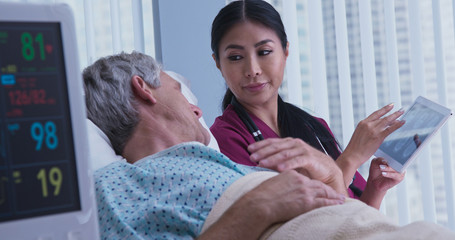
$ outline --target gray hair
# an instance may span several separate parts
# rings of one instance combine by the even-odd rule
[[[85,97],[87,109],[87,117],[99,127],[109,138],[116,154],[122,154],[124,147],[131,136],[140,119],[137,111],[135,107],[137,103],[135,99],[131,83],[132,77],[136,75],[142,78],[150,87],[155,88],[160,87],[160,77],[161,66],[150,56],[134,51],[130,54],[123,52],[119,54],[101,58],[91,65],[84,69],[83,74]]]

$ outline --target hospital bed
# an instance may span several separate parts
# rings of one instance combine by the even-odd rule
[[[390,218],[380,213],[375,209],[357,200],[347,199],[346,204],[319,208],[299,216],[287,222],[273,225],[259,239],[299,239],[303,236],[307,239],[330,239],[336,235],[339,239],[415,239],[417,233],[420,239],[429,239],[433,237],[440,239],[451,239],[455,237],[455,233],[439,225],[422,221],[414,222],[404,226],[399,226],[393,223]],[[277,173],[268,171],[249,174],[236,181],[224,192],[211,211],[204,224],[202,231],[203,232],[220,217],[227,208],[232,205],[235,200],[264,181],[277,175]],[[106,135],[92,122],[87,119],[90,153],[90,161],[94,171],[117,161],[126,161],[123,157],[116,155]],[[181,83],[183,94],[191,104],[197,105],[197,99],[189,88],[189,80],[174,72],[166,72]],[[209,131],[211,138],[209,146],[219,151],[218,144],[205,123],[204,119],[200,118],[201,124]]]

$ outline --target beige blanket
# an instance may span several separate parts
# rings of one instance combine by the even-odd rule
[[[412,223],[404,226],[400,226],[393,224],[391,220],[377,210],[357,200],[351,199],[347,199],[345,204],[319,208],[304,214],[298,216],[290,221],[270,227],[261,237],[261,239],[372,239],[455,239],[455,232],[436,224],[422,221]],[[238,198],[265,180],[276,175],[276,173],[270,172],[256,172],[243,177],[232,184],[223,194],[217,202],[205,222],[202,231],[204,231],[221,216],[224,211]]]

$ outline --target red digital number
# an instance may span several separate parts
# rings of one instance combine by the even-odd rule
[[[37,90],[31,90],[31,98],[33,99],[33,103],[36,104],[46,104],[46,93],[44,89],[39,89]]]
[[[18,95],[20,95],[20,91],[18,90],[14,91],[10,91],[9,93],[10,101],[11,105],[21,105],[20,98]]]
[[[9,93],[10,101],[11,105],[16,106],[28,105],[35,104],[35,105],[46,104],[46,91],[43,89],[33,89],[31,90],[18,90],[10,91]]]

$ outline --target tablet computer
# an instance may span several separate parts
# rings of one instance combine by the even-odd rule
[[[423,147],[429,142],[432,137],[447,121],[452,114],[451,110],[439,104],[429,100],[423,97],[419,96],[406,112],[399,118],[406,121],[404,125],[388,136],[380,146],[374,155],[378,157],[382,157],[387,160],[389,166],[399,172],[403,172],[416,157]]]
[[[74,19],[71,8],[65,4],[53,4],[9,3],[0,2],[0,195],[0,238],[17,240],[34,239],[58,240],[71,239],[99,239],[98,222],[93,180],[88,161],[88,151],[85,106],[83,95],[82,78],[79,66]]]

